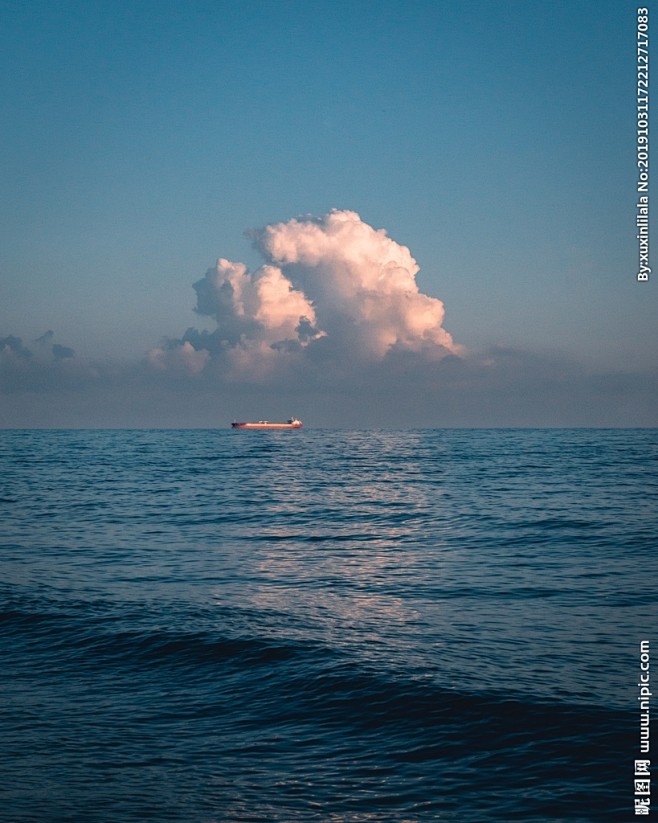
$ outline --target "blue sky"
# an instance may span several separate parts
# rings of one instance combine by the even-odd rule
[[[227,416],[272,416],[295,402],[292,412],[327,425],[657,425],[655,368],[657,344],[655,283],[636,284],[635,191],[635,2],[562,2],[366,2],[150,2],[49,2],[1,0],[2,89],[0,341],[23,354],[0,373],[4,425],[221,425]],[[333,209],[348,210],[410,251],[420,267],[416,280],[420,292],[444,302],[443,327],[466,353],[440,367],[419,356],[403,368],[387,360],[326,380],[305,370],[280,375],[274,383],[236,376],[210,366],[185,376],[166,367],[148,371],[148,351],[181,345],[188,327],[213,334],[221,318],[197,313],[194,286],[219,257],[243,262],[254,272],[265,260],[244,232],[305,215],[325,216]],[[385,412],[372,398],[375,385],[383,398],[405,393],[404,413]],[[45,357],[44,333],[50,329],[54,343],[74,351],[76,357]],[[353,387],[372,387],[360,397]]]

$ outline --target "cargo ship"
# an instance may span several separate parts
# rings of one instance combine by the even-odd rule
[[[298,429],[302,428],[302,421],[295,418],[291,418],[286,422],[271,422],[264,420],[253,422],[239,422],[235,421],[231,424],[233,429]]]

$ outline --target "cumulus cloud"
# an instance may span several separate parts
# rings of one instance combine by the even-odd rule
[[[375,230],[354,212],[334,210],[320,219],[290,220],[253,233],[256,246],[267,259],[280,266],[293,282],[297,282],[316,306],[320,326],[334,342],[363,356],[379,360],[393,349],[430,352],[438,357],[458,351],[450,336],[442,327],[444,308],[441,301],[420,292],[415,280],[419,267],[408,248],[393,241],[383,229]]]
[[[392,240],[383,229],[376,230],[362,220],[356,212],[334,210],[320,218],[294,219],[249,232],[265,263],[251,273],[245,264],[221,258],[194,286],[197,296],[196,313],[213,318],[218,327],[212,332],[189,329],[180,340],[168,341],[149,354],[149,361],[158,369],[176,369],[187,363],[191,372],[199,372],[212,362],[231,377],[257,379],[294,364],[348,364],[380,362],[397,353],[409,353],[434,361],[462,352],[443,327],[444,305],[439,299],[421,293],[415,280],[419,267],[408,248]],[[203,361],[197,357],[203,350],[207,355]]]
[[[248,233],[263,262],[252,271],[243,263],[220,258],[194,285],[197,316],[207,320],[207,328],[190,328],[178,337],[167,339],[139,360],[92,362],[56,341],[52,330],[26,342],[16,335],[0,336],[0,426],[84,425],[216,426],[241,416],[283,417],[297,413],[311,426],[451,426],[656,425],[657,373],[599,372],[555,353],[524,351],[503,346],[482,352],[463,351],[444,328],[444,303],[420,291],[416,279],[419,268],[409,249],[390,238],[385,230],[372,228],[353,211],[333,211],[321,218],[304,217],[270,225]]]

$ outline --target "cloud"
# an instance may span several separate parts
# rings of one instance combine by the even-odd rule
[[[34,341],[38,347],[38,352],[41,357],[45,354],[46,360],[50,354],[54,360],[58,361],[75,357],[75,352],[72,348],[56,343],[52,342],[55,336],[53,330],[49,330]]]
[[[196,374],[203,370],[210,356],[209,352],[205,348],[195,349],[190,342],[186,341],[179,343],[174,342],[151,350],[146,357],[152,367],[160,371],[173,371],[182,374]]]
[[[51,344],[54,337],[54,333],[52,330],[48,330],[35,341],[39,346],[46,347]]]
[[[309,427],[428,426],[655,426],[658,422],[658,378],[655,370],[647,371],[594,369],[558,352],[532,351],[502,346],[483,352],[463,349],[444,328],[444,303],[420,291],[416,282],[419,267],[408,248],[392,240],[383,229],[373,229],[353,211],[333,211],[321,218],[307,217],[274,224],[248,233],[263,262],[252,271],[243,263],[220,258],[194,286],[197,313],[211,328],[191,328],[127,362],[92,362],[57,342],[51,329],[26,345],[18,335],[0,336],[0,426],[224,426],[237,416],[282,417],[298,414]]]
[[[0,362],[6,366],[16,365],[22,361],[28,360],[32,358],[33,354],[28,348],[24,346],[21,338],[10,335],[0,339]]]
[[[197,296],[196,313],[213,319],[218,327],[212,332],[189,329],[179,340],[169,340],[149,353],[149,361],[159,370],[177,370],[186,363],[194,374],[213,366],[227,378],[257,381],[299,366],[328,368],[345,373],[360,365],[377,363],[403,352],[432,362],[463,352],[443,327],[444,307],[440,300],[420,292],[415,278],[420,268],[408,249],[391,239],[383,229],[376,230],[362,220],[356,212],[334,210],[321,218],[309,217],[271,225],[248,233],[265,262],[252,273],[245,264],[221,258],[194,286]],[[193,355],[206,351],[204,362]]]
[[[98,373],[88,364],[76,360],[74,350],[67,346],[52,342],[54,337],[53,331],[49,330],[34,341],[31,347],[26,346],[20,337],[10,335],[0,339],[0,389],[11,389],[40,390],[59,383],[76,382],[86,376]]]
[[[58,344],[53,344],[51,348],[53,356],[56,361],[73,358],[75,357],[75,352],[72,348]]]
[[[260,373],[257,380],[224,378],[217,365],[222,356],[212,356],[209,350],[175,342],[164,353],[165,362],[135,359],[127,363],[89,362],[83,358],[41,359],[16,337],[0,338],[0,427],[182,427],[225,427],[235,417],[261,416],[275,418],[298,414],[309,428],[336,426],[347,428],[379,427],[604,426],[657,426],[658,375],[653,372],[615,372],[594,370],[555,353],[532,352],[506,347],[431,360],[411,350],[390,352],[382,359],[338,372],[307,363],[269,374]],[[195,332],[203,341],[215,333]]]

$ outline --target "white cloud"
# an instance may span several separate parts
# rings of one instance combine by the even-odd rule
[[[554,353],[524,351],[502,346],[492,351],[464,353],[443,327],[444,307],[440,299],[421,293],[415,281],[419,268],[409,250],[349,211],[333,211],[323,217],[289,220],[250,233],[264,262],[252,272],[244,264],[221,259],[195,285],[198,315],[213,319],[213,330],[190,328],[179,338],[165,340],[143,359],[126,363],[90,362],[66,346],[55,343],[52,330],[27,344],[13,334],[0,338],[0,426],[85,425],[216,426],[243,414],[272,417],[298,414],[311,426],[451,426],[656,425],[658,383],[655,372],[597,372]]]
[[[415,278],[420,268],[407,248],[390,239],[384,229],[375,230],[354,212],[334,210],[321,218],[294,219],[250,232],[256,246],[266,262],[252,273],[245,265],[221,258],[194,287],[197,294],[196,312],[215,319],[218,328],[209,334],[190,329],[180,341],[170,341],[165,349],[157,349],[149,358],[158,368],[179,367],[182,358],[174,359],[175,347],[205,351],[234,378],[257,379],[296,362],[333,361],[332,368],[346,370],[350,365],[381,361],[393,352],[412,352],[435,361],[462,352],[442,325],[445,310],[440,299],[420,293]],[[190,370],[196,372],[201,361],[189,358]]]

